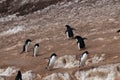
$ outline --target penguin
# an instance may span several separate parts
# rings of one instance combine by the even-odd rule
[[[53,55],[52,53],[49,59],[48,66],[47,64],[47,68],[49,71],[51,66],[52,67],[53,66],[57,56],[54,52]]]
[[[31,41],[30,39],[27,39],[24,44],[23,47],[23,49],[22,54],[24,52],[28,52],[28,46],[30,45]]]
[[[117,30],[117,34],[118,32],[119,34],[120,30]]]
[[[17,76],[16,75],[15,80],[22,80],[22,76],[21,71],[18,71]]]
[[[75,36],[75,38],[77,42],[78,49],[80,50],[85,48],[85,44],[84,40],[88,38],[83,38],[80,36]]]
[[[74,35],[73,30],[76,30],[72,28],[68,25],[65,25],[66,29],[67,28],[65,32],[65,34],[66,34],[68,39],[73,38],[74,38]]]
[[[37,42],[34,46],[33,52],[33,56],[36,57],[38,52],[39,44]]]
[[[84,66],[84,65],[89,53],[87,52],[89,51],[85,51],[85,53],[84,51],[80,57],[79,64],[79,68],[80,66]]]

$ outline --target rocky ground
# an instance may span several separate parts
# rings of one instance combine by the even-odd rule
[[[45,7],[40,9],[36,7],[36,6],[32,8],[32,11],[29,11],[30,6],[22,6],[26,3],[35,2],[31,6],[37,5],[38,7],[37,1],[39,2],[39,0],[34,1],[35,0],[25,0],[26,2],[22,1],[20,2],[22,5],[19,4],[19,0],[15,0],[11,4],[11,5],[5,7],[5,3],[3,6],[2,2],[6,3],[7,0],[1,0],[0,2],[2,7],[8,10],[0,12],[1,17],[0,18],[0,61],[1,59],[0,65],[1,71],[0,69],[0,74],[7,74],[9,80],[14,80],[18,70],[21,70],[23,74],[23,80],[120,80],[119,66],[120,67],[119,61],[120,62],[119,56],[120,42],[119,44],[120,34],[115,32],[120,29],[120,0],[73,0],[75,1],[69,0],[67,1],[59,0],[58,1]],[[65,25],[67,24],[76,29],[74,32],[75,35],[79,35],[88,38],[85,40],[86,46],[86,50],[78,50],[76,42],[74,39],[70,40],[67,39],[65,33]],[[54,69],[50,71],[46,70],[46,66],[48,61],[47,59],[54,51],[58,56],[54,66]],[[79,57],[81,53],[87,50],[90,53],[85,65],[85,66],[78,68]],[[32,40],[28,53],[19,54],[21,53],[24,42],[28,38]],[[40,43],[39,53],[37,57],[32,57],[33,47],[35,43]],[[22,10],[19,10],[18,7],[11,7],[12,4],[15,4],[15,1],[22,7]],[[25,14],[21,14],[25,12],[24,11],[28,12]],[[0,11],[4,9],[0,7]],[[0,79],[3,80],[3,78]],[[47,1],[49,0],[44,0]]]

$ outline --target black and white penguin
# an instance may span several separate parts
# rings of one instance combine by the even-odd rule
[[[34,46],[33,52],[33,56],[36,57],[38,52],[39,44],[37,42]]]
[[[30,39],[27,39],[24,44],[23,47],[23,51],[21,52],[28,52],[28,46],[30,45],[31,41]]]
[[[76,30],[72,28],[68,25],[65,25],[66,29],[67,28],[65,32],[65,34],[66,34],[68,39],[75,37],[74,36],[73,30]]]
[[[57,56],[54,52],[50,57],[49,60],[47,67],[48,71],[49,70],[51,69],[49,68],[53,66]]]
[[[77,42],[78,49],[80,50],[85,48],[85,44],[84,40],[88,38],[83,38],[80,36],[75,36],[75,38]]]
[[[84,51],[80,57],[79,64],[79,68],[80,66],[84,66],[84,65],[89,53],[87,52],[89,51],[85,51],[85,53]]]
[[[16,75],[15,80],[22,80],[22,76],[21,71],[18,71],[17,76]]]

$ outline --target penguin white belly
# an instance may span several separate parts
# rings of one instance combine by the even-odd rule
[[[34,58],[37,54],[38,50],[38,46],[35,46],[33,56],[34,54]]]
[[[78,47],[79,51],[80,49],[80,43],[77,43]]]
[[[28,52],[28,47],[30,44],[30,43],[29,41],[27,45],[26,43],[25,50],[25,52]]]
[[[69,40],[69,34],[70,33],[66,32],[67,37]]]
[[[81,57],[81,61],[80,66],[84,65],[87,58],[87,54],[85,54]]]
[[[28,43],[25,47],[25,52],[29,51],[28,50]]]
[[[49,66],[49,67],[53,65],[56,59],[56,57],[54,56],[50,59]]]

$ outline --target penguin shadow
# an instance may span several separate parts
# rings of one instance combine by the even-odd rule
[[[44,68],[48,71],[55,71],[60,69],[61,68],[57,68],[49,67],[51,68],[46,67]]]
[[[38,56],[42,56],[46,54],[44,53],[40,53],[42,54],[38,54]]]
[[[79,69],[79,71],[92,69],[97,68],[94,66],[80,66]]]
[[[74,40],[76,38],[73,37],[71,38],[67,38],[64,40]]]
[[[79,49],[79,51],[87,50],[86,49],[86,47],[84,48]]]
[[[33,47],[30,47],[28,51],[29,52],[33,52]]]
[[[27,52],[23,51],[20,52],[20,54],[27,54],[31,52],[33,52],[33,48],[31,47]]]
[[[35,56],[32,54],[32,57],[39,57],[43,55],[39,54],[38,54]]]
[[[30,53],[28,52],[20,52],[20,55],[28,55]]]
[[[72,37],[67,40],[74,40],[75,38],[76,37]]]

